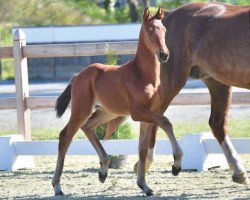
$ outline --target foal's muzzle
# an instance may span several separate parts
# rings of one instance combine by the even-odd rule
[[[166,52],[162,49],[160,49],[158,57],[160,62],[166,62],[168,58],[168,56],[169,56],[167,52]]]

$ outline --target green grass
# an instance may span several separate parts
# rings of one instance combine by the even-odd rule
[[[173,124],[174,132],[177,138],[182,138],[184,135],[188,134],[206,132],[211,132],[211,130],[209,126],[207,121],[203,121],[205,122],[193,122],[187,123],[189,122],[181,123],[175,123]],[[229,136],[233,138],[250,137],[250,119],[245,119],[247,120],[229,120]],[[158,134],[158,138],[162,138],[162,139],[167,137],[165,133],[162,129],[159,129]]]
[[[194,133],[209,132],[211,131],[209,127],[207,122],[194,123],[194,122],[190,123],[186,122],[184,123],[177,123],[173,124],[175,134],[177,138],[181,138],[186,134]],[[245,119],[247,120],[230,120],[229,123],[229,135],[233,138],[250,137],[250,119]],[[47,140],[58,139],[59,134],[61,130],[57,129],[34,129],[36,130],[32,130],[32,139],[35,140]],[[0,135],[3,135],[16,134],[16,130],[0,130]],[[133,127],[132,125],[132,134],[134,138],[138,138],[139,131],[138,127]],[[162,139],[166,139],[167,137],[163,130],[159,129],[157,138]],[[86,138],[82,131],[78,131],[74,138],[75,139],[79,139]]]
[[[57,140],[59,138],[59,134],[61,130],[62,129],[33,129],[32,132],[32,140]],[[16,133],[17,131],[15,130],[0,130],[0,136],[7,135],[18,134]],[[79,130],[74,137],[74,139],[81,139],[86,138],[82,131]]]

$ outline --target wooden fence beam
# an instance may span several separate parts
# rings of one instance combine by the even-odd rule
[[[210,105],[210,94],[207,92],[201,92],[197,93],[180,93],[175,97],[171,103],[171,105]],[[28,97],[26,101],[27,107],[31,109],[37,109],[52,108],[55,106],[56,100],[59,97],[53,96],[34,96],[32,97]],[[232,105],[250,105],[250,92],[233,92]]]
[[[1,47],[0,50],[0,59],[9,58],[13,58],[13,47]]]
[[[3,110],[16,109],[16,98],[14,97],[10,97],[12,98],[0,98],[0,110]]]
[[[34,45],[28,45],[23,47],[23,56],[29,58],[35,58],[56,57],[64,57],[85,56],[106,55],[106,54],[105,50],[108,44],[109,49],[114,50],[117,55],[128,54],[135,54],[136,52],[138,42],[110,42],[108,43],[87,43],[65,44],[56,44]]]
[[[19,29],[14,33],[13,40],[13,54],[14,56],[15,74],[16,98],[17,112],[17,122],[18,134],[22,134],[25,140],[31,140],[31,136],[30,117],[30,109],[27,107],[26,102],[26,98],[29,97],[28,79],[27,58],[23,56],[22,49],[26,44],[26,40],[25,35],[23,31]]]

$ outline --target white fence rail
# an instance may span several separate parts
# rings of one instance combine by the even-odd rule
[[[22,168],[34,167],[33,157],[31,156],[44,155],[57,155],[58,151],[58,141],[25,141],[21,135],[13,135],[9,136],[4,136],[0,137],[0,170],[16,170]],[[197,134],[187,135],[182,139],[178,141],[184,153],[182,168],[186,170],[194,169],[198,171],[205,171],[210,168],[219,166],[224,168],[228,167],[227,164],[226,159],[218,143],[213,137],[212,133],[205,133],[201,134]],[[109,155],[138,155],[138,140],[111,140],[107,141],[100,141]],[[77,140],[72,142],[66,155],[96,155],[96,152],[91,144],[88,140]],[[239,154],[250,154],[250,139],[233,139],[231,140]],[[169,140],[157,140],[156,144],[155,153],[157,155],[161,154],[172,155],[172,150]]]

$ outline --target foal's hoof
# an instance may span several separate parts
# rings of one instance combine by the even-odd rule
[[[248,180],[247,173],[246,172],[242,172],[244,173],[233,175],[232,177],[233,181],[240,184],[244,184],[247,185],[249,181]]]
[[[106,174],[102,174],[99,170],[99,181],[102,183],[104,183],[107,177],[107,172]]]
[[[64,194],[61,189],[61,188],[60,184],[54,184],[52,183],[54,190],[55,196],[63,196]]]
[[[175,177],[176,176],[180,173],[178,172],[181,172],[181,168],[176,168],[173,164],[172,166],[172,173]]]
[[[64,196],[64,193],[61,191],[57,192],[56,191],[55,196]]]
[[[153,190],[149,189],[146,191],[145,192],[147,196],[153,196],[154,194],[153,195]]]

